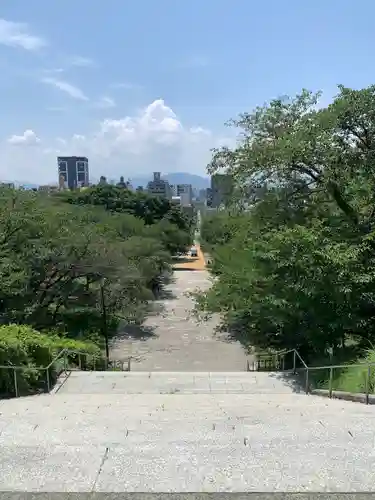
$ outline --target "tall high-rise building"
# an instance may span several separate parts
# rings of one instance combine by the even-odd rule
[[[171,200],[172,192],[171,188],[169,184],[166,180],[161,179],[161,172],[154,172],[153,176],[154,176],[153,180],[148,183],[147,188],[147,192],[155,196],[159,196],[164,197]]]
[[[57,157],[58,168],[59,184],[60,188],[65,188],[74,189],[87,186],[89,185],[89,175],[88,158],[86,157],[69,156],[65,157]]]

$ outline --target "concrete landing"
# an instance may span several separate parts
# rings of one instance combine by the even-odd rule
[[[214,393],[223,394],[289,394],[293,392],[291,386],[275,374],[262,373],[236,372],[145,372],[72,372],[70,376],[64,381],[59,389],[58,394],[178,394],[210,394]]]
[[[103,380],[102,374],[77,374],[55,395],[45,395],[0,401],[0,490],[74,492],[221,492],[330,491],[375,491],[375,420],[373,407],[294,393],[283,381],[267,374],[241,374],[241,378],[226,374],[186,374],[185,378],[194,388],[182,385],[182,379],[171,374],[132,374],[126,377],[121,373],[106,373]],[[247,390],[239,394],[228,392],[227,384],[245,384],[243,376],[248,378]],[[181,392],[159,394],[158,390],[168,388],[170,384],[180,386]],[[130,385],[144,393],[128,393]],[[223,383],[217,392],[208,389]],[[194,392],[199,387],[205,388],[207,393]],[[257,392],[261,387],[267,393]]]

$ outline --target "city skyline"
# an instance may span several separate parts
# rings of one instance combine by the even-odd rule
[[[204,188],[208,187],[210,183],[210,175],[203,176],[193,175],[187,172],[172,172],[170,173],[161,173],[162,178],[169,177],[175,178],[175,177],[183,179],[183,181],[179,182],[174,181],[169,183],[172,185],[181,184],[192,184],[197,190],[202,189],[201,185],[204,185]],[[140,177],[138,176],[130,176],[121,174],[116,178],[104,175],[109,183],[118,183],[121,177],[122,177],[136,186],[141,185],[145,187],[152,178],[153,172]],[[0,182],[5,183],[13,183],[18,186],[21,185],[27,185],[34,186],[45,185],[58,186],[58,173],[53,176],[55,177],[54,181],[47,183],[42,183],[34,182],[28,179],[0,178]],[[90,184],[97,184],[102,176],[92,177],[90,173]],[[56,172],[56,168],[53,166],[52,171]],[[185,179],[189,179],[190,182],[185,182]]]

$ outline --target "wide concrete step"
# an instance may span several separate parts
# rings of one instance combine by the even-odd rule
[[[374,409],[365,405],[296,394],[123,394],[111,394],[77,394],[43,395],[0,402],[0,490],[43,491],[152,491],[160,492],[215,491],[373,491],[375,482],[375,428]]]
[[[293,392],[294,388],[290,381],[275,374],[259,373],[184,373],[89,373],[73,373],[57,393],[0,401],[0,490],[73,492],[86,491],[164,492],[331,491],[373,491],[375,482],[375,428],[374,407]]]
[[[83,492],[231,492],[365,492],[374,491],[375,478],[373,457],[368,455],[369,447],[351,446],[345,443],[333,449],[330,443],[321,441],[312,444],[304,442],[286,443],[279,442],[266,445],[261,442],[245,446],[242,442],[233,442],[228,446],[210,444],[197,446],[182,442],[177,445],[131,447],[97,447],[88,445],[71,447],[51,446],[1,448],[0,460],[0,487],[2,491]]]
[[[194,394],[181,396],[171,395],[86,395],[67,394],[56,397],[47,395],[3,401],[0,405],[0,445],[34,446],[38,444],[71,445],[124,445],[185,441],[200,443],[204,437],[215,439],[242,439],[246,438],[264,441],[277,439],[281,436],[287,440],[299,436],[301,440],[323,438],[335,439],[339,436],[344,436],[346,440],[369,439],[375,427],[375,422],[365,428],[364,423],[368,420],[373,421],[373,407],[336,400],[331,401],[314,396],[288,394],[258,395],[216,394],[206,395]]]
[[[56,389],[56,394],[152,394],[199,394],[220,393],[233,394],[237,393],[246,394],[271,394],[276,393],[289,394],[296,390],[290,382],[276,373],[233,372],[108,372],[72,372],[68,378],[62,377]]]

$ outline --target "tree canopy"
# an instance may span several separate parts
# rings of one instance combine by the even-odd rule
[[[297,348],[310,360],[349,344],[371,347],[375,339],[374,227],[375,219],[375,177],[374,173],[375,145],[375,85],[358,91],[340,85],[338,95],[328,107],[317,107],[319,95],[304,90],[294,98],[277,99],[229,123],[240,131],[237,147],[216,149],[209,167],[210,173],[224,172],[233,176],[236,188],[231,210],[205,218],[202,225],[202,239],[214,258],[213,271],[218,277],[210,291],[199,297],[199,308],[207,312],[222,311],[223,325],[248,344],[260,348]]]
[[[166,201],[144,195],[133,194],[128,189],[104,185],[75,193],[46,195],[41,193],[4,188],[0,190],[0,324],[28,325],[37,331],[50,335],[66,336],[75,339],[99,341],[102,329],[103,297],[105,302],[108,331],[114,332],[119,321],[140,322],[146,313],[155,287],[171,269],[172,253],[185,250],[192,240],[192,222]]]

